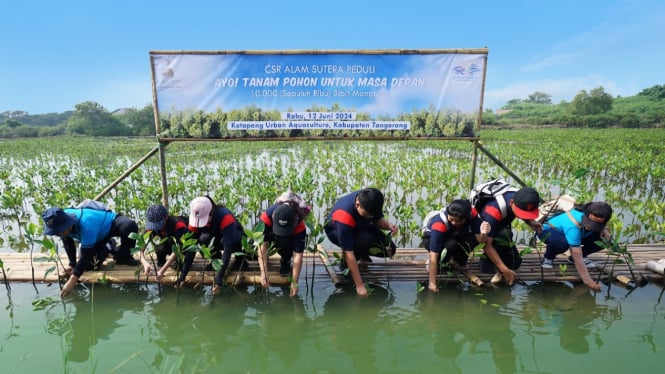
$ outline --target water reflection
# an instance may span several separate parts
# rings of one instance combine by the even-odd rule
[[[164,371],[187,372],[204,371],[223,366],[222,357],[223,353],[240,345],[248,301],[250,297],[245,288],[227,288],[214,297],[208,292],[200,292],[187,289],[180,290],[164,287],[157,298],[152,299],[149,308],[149,315],[152,322],[149,341],[159,349],[151,355],[150,366]]]
[[[283,288],[279,291],[267,293],[259,287],[252,292],[254,300],[251,306],[255,310],[256,320],[260,333],[260,337],[256,336],[252,357],[253,366],[262,372],[290,372],[297,368],[299,359],[308,360],[304,352],[304,342],[311,327],[311,321],[306,315],[304,303],[300,297],[289,297],[289,288]]]
[[[101,340],[113,345],[121,342],[111,342],[111,337],[116,329],[123,325],[119,322],[127,312],[140,312],[143,308],[143,301],[137,296],[135,290],[133,296],[128,288],[119,287],[112,291],[108,289],[93,286],[89,289],[82,289],[78,291],[79,297],[73,297],[71,301],[67,306],[67,313],[69,317],[69,329],[65,333],[65,357],[67,362],[89,363],[90,360],[95,361],[105,353],[95,349]],[[123,298],[122,306],[112,303],[115,298]],[[53,326],[57,319],[53,319],[48,326]]]
[[[367,298],[357,297],[353,289],[335,289],[332,285],[320,284],[311,292],[302,292],[298,298],[289,298],[287,289],[272,287],[269,293],[253,288],[228,288],[214,297],[205,286],[202,290],[147,286],[77,287],[77,292],[62,304],[57,297],[59,292],[41,287],[37,296],[29,284],[16,286],[8,318],[0,318],[0,330],[5,334],[0,357],[19,357],[15,372],[179,372],[380,373],[427,372],[463,373],[562,372],[580,370],[617,371],[616,357],[621,356],[626,369],[644,370],[665,364],[660,348],[665,340],[665,323],[661,298],[664,290],[651,286],[637,289],[632,293],[614,286],[605,294],[591,292],[585,287],[563,283],[531,284],[479,289],[451,286],[436,294],[428,292],[416,293],[413,284],[394,282],[388,285],[372,285],[373,293]],[[56,303],[43,310],[33,310],[30,300],[56,295]],[[4,295],[0,295],[0,301],[5,307]]]
[[[455,295],[450,293],[443,297],[438,294],[423,291],[418,300],[418,306],[420,313],[428,319],[433,339],[434,352],[440,359],[442,372],[449,373],[463,373],[464,363],[470,358],[478,363],[475,365],[485,371],[493,367],[497,373],[515,373],[517,352],[513,340],[515,334],[511,328],[511,316],[503,312],[501,308],[508,304],[512,299],[511,288],[496,288],[482,294],[478,293],[459,292]],[[478,361],[488,354],[492,357],[492,365]]]
[[[599,297],[583,285],[574,285],[562,282],[555,283],[536,283],[528,286],[526,295],[527,299],[522,303],[523,309],[521,317],[528,330],[534,333],[558,335],[559,344],[562,349],[572,354],[584,354],[589,352],[589,342],[591,338],[598,347],[604,344],[602,335],[598,333],[598,327],[602,324],[604,328],[609,328],[613,322],[621,318],[621,311],[618,306],[610,304],[597,304],[595,297]]]
[[[327,331],[329,349],[334,358],[329,369],[333,372],[353,372],[357,373],[378,372],[380,359],[386,357],[386,352],[379,352],[383,347],[378,337],[378,333],[385,325],[379,321],[381,311],[394,303],[394,296],[389,288],[374,284],[369,286],[371,290],[368,298],[358,297],[352,287],[337,290],[330,295],[324,304],[322,316],[316,319],[317,325]]]

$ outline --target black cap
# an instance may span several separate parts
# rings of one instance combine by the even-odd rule
[[[524,187],[516,192],[513,198],[514,205],[512,209],[515,215],[520,218],[526,220],[536,219],[538,217],[539,213],[538,207],[540,203],[540,197],[537,191],[528,187]]]
[[[292,235],[294,229],[296,224],[296,213],[292,207],[288,204],[280,204],[274,211],[272,215],[272,224],[273,233],[278,236],[288,236]]]
[[[163,205],[159,204],[154,204],[149,206],[146,213],[147,220],[146,225],[146,230],[157,231],[162,230],[165,220],[168,215],[168,211]]]

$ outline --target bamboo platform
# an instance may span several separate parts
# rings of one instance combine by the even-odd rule
[[[663,275],[646,269],[647,261],[656,261],[665,258],[665,243],[655,245],[631,245],[627,248],[634,261],[631,266],[621,261],[615,256],[608,256],[605,250],[588,256],[598,264],[597,268],[589,269],[591,277],[606,282],[617,282],[628,287],[641,286],[649,282],[663,282]],[[399,248],[392,259],[374,258],[372,263],[361,265],[361,273],[365,282],[400,282],[409,281],[426,282],[428,276],[425,266],[427,251],[419,248]],[[7,281],[12,282],[32,282],[34,269],[34,281],[40,283],[52,283],[59,280],[54,261],[43,261],[45,254],[34,254],[32,266],[29,253],[0,253],[0,258],[3,262]],[[86,283],[116,283],[120,284],[143,283],[159,283],[166,285],[173,284],[176,274],[175,269],[170,269],[160,283],[153,276],[148,277],[136,267],[115,264],[112,259],[108,259],[98,271],[86,271],[79,281]],[[540,257],[536,252],[523,256],[523,264],[517,271],[520,280],[527,282],[537,281],[552,282],[568,281],[573,283],[581,281],[573,265],[567,263],[567,256],[561,254],[556,258],[552,269],[542,269],[540,265]],[[352,283],[349,278],[339,271],[335,252],[320,248],[317,254],[308,253],[304,254],[301,281],[306,277],[314,277],[324,280],[329,279],[336,287]],[[463,282],[478,286],[491,284],[494,274],[485,274],[480,271],[478,258],[469,258],[468,271],[464,274],[454,270],[439,275],[440,282]],[[228,285],[260,285],[260,275],[257,261],[249,261],[249,269],[239,272],[230,272],[225,279]],[[198,255],[185,282],[185,286],[208,285],[212,284],[214,279],[214,271],[204,271],[204,261]],[[288,286],[290,278],[279,275],[279,256],[272,256],[269,262],[269,279],[272,286]],[[62,263],[66,263],[66,257],[63,253],[58,273],[63,274]],[[0,281],[4,279],[0,272]]]

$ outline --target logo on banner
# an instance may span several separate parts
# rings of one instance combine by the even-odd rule
[[[469,81],[477,79],[482,70],[477,63],[472,62],[466,65],[459,65],[455,66],[452,70],[454,74],[454,79],[458,81]]]
[[[179,88],[180,85],[178,80],[175,79],[175,73],[171,66],[171,60],[164,58],[159,58],[155,64],[155,72],[159,75],[156,83],[157,89]]]

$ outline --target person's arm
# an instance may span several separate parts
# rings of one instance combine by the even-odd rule
[[[290,296],[293,297],[297,295],[299,279],[300,274],[302,266],[303,258],[303,253],[297,253],[297,252],[293,254],[292,279],[290,289]]]
[[[65,273],[68,275],[72,274],[73,270],[76,265],[76,245],[74,241],[71,237],[62,237],[62,243],[68,258],[68,266],[65,270]]]
[[[223,285],[225,275],[230,263],[232,253],[234,252],[234,248],[230,245],[224,245],[222,256],[222,265],[220,269],[215,276],[215,287],[220,286],[213,290],[216,291]],[[240,261],[242,260],[236,257],[235,261]]]
[[[570,247],[571,256],[573,259],[575,267],[580,277],[585,285],[595,291],[599,291],[601,289],[601,285],[593,281],[590,276],[587,268],[583,258],[583,253],[581,247]]]
[[[152,274],[154,270],[152,267],[145,254],[145,246],[143,246],[140,250],[139,255],[139,259],[143,267],[143,271],[148,275],[152,275]]]
[[[164,277],[165,273],[170,267],[177,258],[177,254],[174,252],[170,254],[165,263],[156,273],[155,277],[157,281],[162,281],[160,280]]]
[[[488,237],[485,244],[484,251],[486,255],[492,263],[496,266],[498,270],[503,276],[505,280],[508,285],[512,285],[517,278],[516,272],[509,268],[504,263],[496,250],[493,245],[494,237]]]
[[[524,222],[533,230],[538,234],[541,234],[542,232],[542,223],[536,220],[525,220]]]
[[[358,295],[363,296],[368,296],[368,294],[361,276],[358,265],[357,260],[353,251],[344,250],[343,252],[344,256],[349,272],[356,287],[356,291]]]
[[[375,226],[383,230],[389,230],[393,236],[397,234],[398,230],[398,226],[394,224],[389,222],[383,217],[380,218],[380,219],[376,221]]]
[[[61,297],[64,297],[68,295],[75,287],[79,279],[79,276],[72,274],[68,280],[63,286],[62,290],[61,291]]]
[[[429,251],[429,259],[428,270],[429,274],[428,289],[433,292],[438,292],[439,290],[436,279],[440,257],[439,253],[433,251]]]
[[[485,221],[483,221],[480,226],[480,232],[477,234],[475,234],[476,240],[480,243],[486,243],[488,238],[488,235],[491,230],[491,227],[489,223]]]
[[[258,255],[260,272],[261,278],[261,284],[264,289],[268,289],[270,287],[268,275],[268,249],[269,245],[267,241],[264,241],[261,245],[259,249]]]

